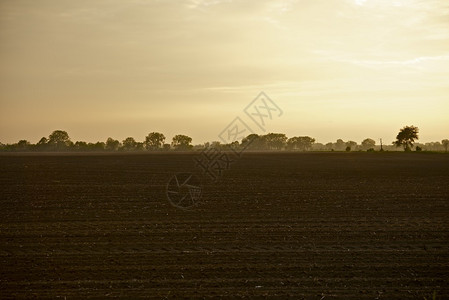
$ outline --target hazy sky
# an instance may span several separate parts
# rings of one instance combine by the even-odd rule
[[[321,142],[334,141],[338,138],[360,142],[367,137],[391,142],[403,125],[414,125],[420,128],[421,142],[434,141],[449,137],[449,2],[445,0],[240,0],[191,0],[181,1],[159,0],[28,0],[0,0],[0,142],[10,143],[25,139],[36,142],[56,129],[67,130],[72,140],[103,141],[110,136],[121,140],[130,135],[140,141],[151,131],[162,131],[169,141],[174,134],[189,134],[195,143],[218,140],[218,135],[245,107],[261,91],[265,91],[284,111],[283,116],[267,124],[267,132],[285,132],[288,136],[309,135]]]

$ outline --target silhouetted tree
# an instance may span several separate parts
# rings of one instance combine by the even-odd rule
[[[315,139],[307,136],[302,136],[304,137],[293,137],[287,140],[287,147],[292,150],[298,150],[305,151],[310,149],[315,141]]]
[[[77,151],[85,151],[89,150],[88,148],[88,144],[86,142],[82,141],[76,141],[73,148]]]
[[[46,137],[42,137],[38,142],[35,147],[36,150],[40,151],[44,151],[48,149],[48,139]]]
[[[137,143],[133,137],[127,137],[122,143],[122,149],[126,151],[132,151],[136,149]]]
[[[406,151],[410,151],[414,144],[414,141],[418,139],[418,134],[419,130],[418,127],[412,126],[404,126],[399,132],[396,138],[396,141],[392,143],[397,146],[395,147],[400,147],[400,146],[404,147],[405,152]]]
[[[230,145],[222,144],[221,145],[220,141],[213,141],[211,142],[207,142],[202,145],[198,147],[198,150],[202,149],[203,150],[209,148],[213,148],[219,150],[224,148]],[[196,147],[192,148],[195,149],[195,148]]]
[[[446,152],[448,152],[449,143],[449,139],[445,139],[441,141],[441,143],[444,147]]]
[[[241,146],[243,149],[252,150],[259,150],[266,149],[266,140],[262,137],[257,134],[251,134],[241,140]]]
[[[375,141],[373,139],[369,138],[366,138],[368,139],[363,140],[361,144],[363,150],[367,150],[375,147]]]
[[[315,139],[307,136],[287,138],[285,134],[279,133],[270,133],[263,135],[251,134],[241,140],[241,144],[237,141],[227,144],[222,144],[218,141],[192,146],[192,138],[185,135],[176,135],[172,140],[172,144],[165,143],[165,136],[161,133],[155,132],[149,133],[144,142],[136,142],[135,138],[129,137],[123,140],[123,144],[112,138],[108,138],[106,142],[87,143],[82,141],[72,143],[67,132],[61,130],[57,130],[52,132],[48,138],[43,137],[34,145],[25,140],[21,140],[17,143],[11,144],[0,144],[0,151],[27,151],[68,150],[72,149],[76,151],[114,151],[121,150],[128,151],[161,150],[167,151],[172,148],[175,150],[201,150],[210,146],[221,150],[238,149],[267,150],[280,150],[284,149],[305,151],[310,149],[318,151],[321,150],[340,151],[361,149],[369,151],[374,151],[375,143],[373,139],[368,138],[362,141],[361,146],[358,146],[356,142],[352,141],[345,142],[341,139],[337,139],[336,143],[328,143],[324,145],[320,143],[315,143]],[[418,147],[423,150],[432,151],[448,151],[449,145],[449,139],[445,139],[440,142],[430,142],[425,144],[415,143],[418,138],[418,128],[413,126],[406,126],[400,130],[393,145],[385,146],[386,150],[393,151],[395,147],[403,146],[405,151],[410,151],[412,147]]]
[[[144,142],[137,142],[135,148],[136,151],[143,151],[145,149],[144,144]]]
[[[184,151],[189,150],[192,148],[191,141],[192,143],[192,138],[188,136],[184,135],[177,135],[172,138],[172,145],[175,150],[180,151]]]
[[[228,147],[226,148],[233,149],[239,149],[240,147],[240,143],[238,141],[234,141],[232,142],[226,146]]]
[[[287,138],[285,134],[277,133],[269,133],[263,136],[264,140],[265,139],[268,149],[273,150],[280,150],[284,148],[286,144]]]
[[[156,132],[151,132],[153,133],[149,133],[145,140],[144,144],[146,149],[149,150],[161,150],[163,146],[165,141],[165,137],[162,133]]]
[[[46,137],[42,137],[37,144],[38,145],[44,145],[48,143],[48,139]]]
[[[65,131],[60,130],[56,130],[51,133],[48,139],[47,143],[52,149],[57,150],[63,150],[71,146],[72,144],[69,137],[68,133]]]
[[[118,150],[120,146],[120,142],[119,141],[114,139],[110,137],[109,137],[106,142],[105,145],[105,149],[109,151],[116,151]]]
[[[16,145],[16,147],[15,147],[17,151],[26,151],[30,149],[30,145],[32,144],[26,140],[20,140]]]
[[[105,149],[105,143],[103,142],[97,142],[95,143],[88,143],[87,146],[88,150],[91,151],[104,151]]]

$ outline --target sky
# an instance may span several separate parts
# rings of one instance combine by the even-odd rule
[[[148,133],[155,131],[164,133],[168,142],[176,134],[191,135],[194,144],[218,140],[218,135],[238,116],[252,126],[245,118],[244,108],[263,90],[282,111],[282,115],[266,122],[266,132],[281,132],[290,137],[308,135],[323,143],[339,139],[360,141],[369,138],[391,143],[402,126],[411,125],[420,127],[420,142],[440,141],[449,137],[449,1],[441,0],[202,0],[1,0],[0,8],[0,143],[12,143],[24,138],[34,143],[57,129],[66,130],[73,141],[105,141],[109,136],[121,140],[130,136],[141,142]]]

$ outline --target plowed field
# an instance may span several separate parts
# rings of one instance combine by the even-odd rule
[[[173,207],[166,198],[166,185],[173,174],[180,172],[200,173],[193,160],[196,154],[159,153],[153,154],[6,154],[0,155],[0,298],[60,298],[65,299],[91,297],[162,298],[258,297],[308,299],[432,299],[435,292],[437,299],[449,299],[449,155],[415,153],[247,153],[215,182],[202,177],[202,205],[187,211]]]

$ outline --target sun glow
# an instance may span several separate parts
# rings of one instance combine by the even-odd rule
[[[250,0],[246,1],[208,0],[170,1],[111,0],[107,6],[101,1],[82,2],[49,1],[44,4],[30,1],[26,6],[14,1],[1,1],[0,10],[0,142],[16,142],[20,137],[34,141],[58,128],[66,129],[76,139],[102,141],[111,135],[118,138],[143,136],[157,129],[169,136],[185,130],[198,142],[214,140],[223,127],[241,111],[242,103],[248,103],[262,90],[278,102],[286,114],[268,130],[295,134],[308,134],[321,141],[330,141],[345,136],[352,139],[361,139],[371,135],[393,140],[395,130],[405,124],[414,124],[420,127],[425,140],[441,140],[449,130],[447,94],[449,90],[449,27],[447,2],[442,0],[428,1],[353,0],[341,1],[317,0],[307,2],[290,0]],[[395,109],[403,111],[399,117]]]

